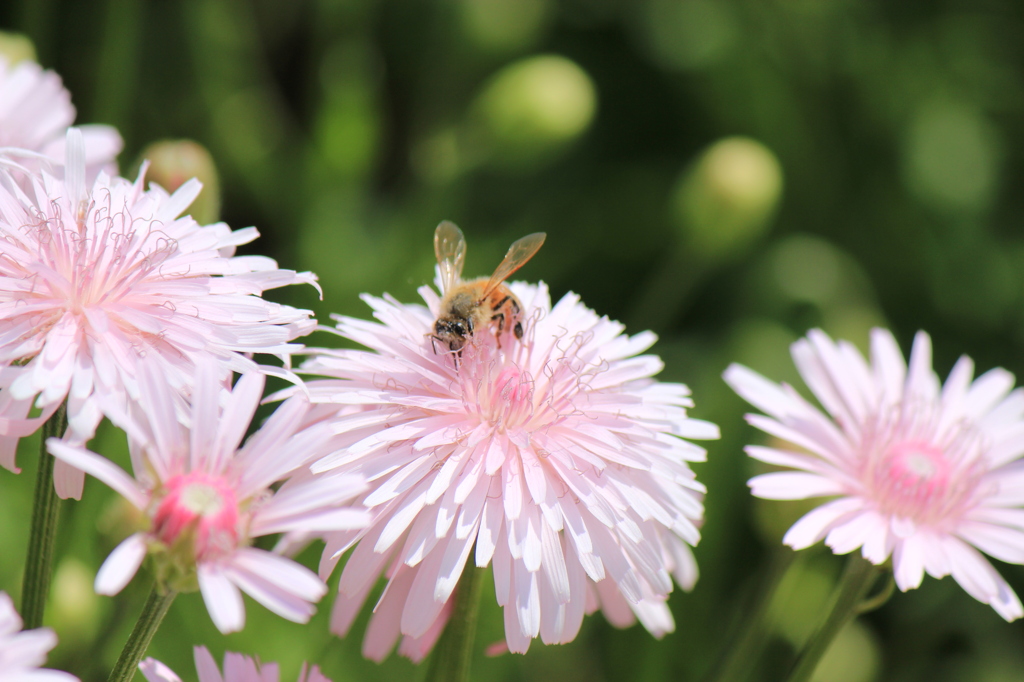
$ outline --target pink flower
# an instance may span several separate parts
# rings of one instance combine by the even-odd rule
[[[42,165],[39,158],[24,155],[25,151],[41,154],[52,159],[59,165],[66,163],[65,132],[74,121],[76,113],[68,91],[63,87],[60,76],[31,61],[23,61],[12,65],[5,56],[0,56],[0,156],[6,151],[15,161],[32,170],[38,170]],[[114,175],[117,171],[116,158],[123,146],[123,141],[115,129],[104,125],[80,126],[84,140],[84,157],[87,179],[94,180],[101,170]]]
[[[143,364],[139,373],[140,405],[136,415],[112,414],[113,421],[128,432],[135,479],[102,456],[53,437],[46,442],[51,454],[105,482],[143,513],[149,526],[122,542],[105,561],[97,575],[95,587],[99,594],[116,595],[131,579],[148,553],[154,555],[159,583],[174,590],[200,590],[215,625],[224,633],[240,630],[245,622],[240,589],[283,618],[305,623],[315,611],[313,605],[327,590],[316,574],[286,558],[250,546],[252,538],[291,531],[337,531],[365,527],[369,514],[345,504],[367,487],[359,477],[344,474],[310,477],[304,467],[329,435],[322,426],[300,429],[309,404],[300,394],[284,402],[240,450],[239,446],[263,393],[264,375],[256,373],[244,374],[230,392],[224,389],[212,359],[200,363],[189,418],[191,429],[184,428],[175,413],[175,394],[156,365]],[[272,486],[298,471],[303,474],[274,491]]]
[[[57,637],[48,627],[22,632],[23,622],[14,607],[11,599],[6,592],[0,592],[0,682],[77,682],[78,678],[66,672],[49,669],[39,669],[45,662],[47,653],[57,644]]]
[[[1009,563],[1024,563],[1024,472],[1020,459],[1024,453],[1024,389],[1013,390],[1014,376],[999,367],[972,381],[973,362],[961,356],[942,387],[931,365],[931,341],[922,331],[915,338],[908,368],[890,332],[876,328],[871,335],[871,364],[848,342],[836,343],[818,329],[792,346],[792,355],[804,380],[832,419],[802,398],[791,386],[774,384],[747,368],[735,364],[726,370],[725,380],[744,398],[769,416],[747,415],[748,422],[795,448],[747,446],[747,454],[766,463],[797,470],[760,475],[749,481],[754,495],[768,499],[834,498],[804,516],[788,532],[783,541],[795,549],[804,549],[823,539],[839,555],[861,548],[863,556],[877,566],[891,557],[896,584],[904,591],[920,586],[925,572],[937,578],[950,575],[973,597],[990,605],[1008,621],[1024,615],[1017,595],[978,550]]]
[[[315,325],[310,312],[266,301],[260,297],[264,290],[301,282],[316,284],[314,275],[278,269],[274,260],[259,256],[232,257],[236,246],[257,238],[255,227],[234,231],[222,223],[202,227],[188,216],[180,217],[202,188],[191,180],[170,196],[157,186],[143,189],[145,167],[134,183],[102,174],[90,188],[85,184],[81,136],[72,128],[68,134],[71,159],[62,182],[44,173],[33,185],[34,199],[0,185],[0,368],[0,465],[15,471],[15,451],[18,438],[34,432],[67,398],[70,439],[83,443],[91,437],[103,415],[126,405],[137,393],[136,365],[141,357],[160,366],[165,381],[184,394],[188,392],[196,357],[210,355],[222,361],[221,375],[256,369],[250,353],[270,353],[286,356],[296,347],[287,342],[309,332]],[[54,473],[59,494],[80,497],[83,476],[62,466]],[[35,419],[27,417],[33,404],[42,411]]]
[[[229,651],[224,654],[224,675],[217,668],[217,663],[205,646],[196,646],[194,654],[196,658],[196,671],[199,675],[199,682],[277,682],[280,678],[278,671],[278,664],[260,664],[258,659]],[[181,682],[181,678],[174,674],[172,670],[154,658],[147,658],[137,667],[149,682]],[[303,664],[297,682],[332,682],[315,666],[308,668]]]
[[[279,671],[276,663],[260,664],[258,660],[238,653],[226,652],[224,658],[223,675],[219,669],[213,657],[205,647],[194,647],[194,658],[199,682],[279,682]],[[139,669],[149,682],[181,682],[180,678],[164,664],[152,658],[147,658],[139,664]],[[310,668],[303,664],[296,682],[331,682],[329,678],[325,677],[315,665]]]
[[[584,616],[600,607],[614,625],[627,626],[637,618],[657,637],[675,628],[666,600],[674,577],[687,590],[696,582],[697,569],[689,546],[698,542],[704,490],[687,463],[705,459],[705,451],[681,438],[717,438],[717,426],[688,418],[685,408],[692,405],[686,386],[653,380],[663,365],[655,355],[639,355],[656,341],[651,332],[625,337],[622,324],[598,316],[570,293],[552,308],[546,286],[514,283],[510,287],[523,304],[525,333],[521,342],[506,334],[500,346],[490,331],[479,331],[456,358],[450,351],[435,351],[430,334],[440,306],[437,294],[426,286],[419,290],[429,307],[364,296],[379,322],[338,317],[338,334],[372,350],[319,350],[303,370],[333,378],[308,382],[316,415],[333,424],[336,451],[313,465],[313,471],[351,471],[365,475],[373,487],[361,500],[375,515],[368,530],[329,534],[320,574],[329,574],[343,552],[356,545],[342,573],[332,618],[332,632],[344,636],[381,573],[390,581],[372,616],[362,651],[368,658],[383,659],[403,634],[400,653],[418,661],[429,652],[449,616],[452,594],[475,545],[475,565],[492,565],[498,602],[504,609],[508,650],[524,653],[537,635],[546,643],[565,643],[575,638]]]

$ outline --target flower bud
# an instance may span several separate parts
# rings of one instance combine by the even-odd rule
[[[585,131],[593,120],[596,108],[596,91],[590,76],[573,62],[561,56],[546,55],[533,57],[515,62],[497,73],[478,96],[473,108],[478,131],[496,163],[508,166],[530,166],[550,158]]]
[[[5,58],[10,67],[22,61],[36,61],[36,53],[34,45],[28,37],[22,34],[0,31],[0,58]]]
[[[682,175],[675,191],[674,206],[676,217],[684,231],[687,247],[703,258],[722,260],[740,252],[754,241],[768,226],[782,195],[783,179],[781,166],[773,152],[757,141],[747,138],[733,137],[718,141],[708,148],[690,169]]]
[[[144,149],[141,158],[150,160],[147,178],[172,193],[185,182],[194,177],[203,184],[202,192],[192,204],[189,212],[199,224],[204,225],[218,221],[220,214],[220,199],[219,176],[212,156],[204,146],[191,140],[164,140],[152,143]]]
[[[88,567],[76,558],[68,557],[61,561],[53,577],[49,610],[51,614],[47,620],[53,624],[60,640],[64,646],[75,643],[88,642],[93,638],[98,624],[99,597],[93,589],[94,576]]]
[[[826,651],[812,677],[810,682],[871,682],[877,679],[881,662],[880,648],[874,633],[859,619],[850,622],[841,630]],[[985,679],[980,677],[971,679]]]
[[[458,5],[463,32],[469,40],[479,48],[489,52],[499,52],[523,49],[535,44],[554,13],[548,0],[461,0]]]

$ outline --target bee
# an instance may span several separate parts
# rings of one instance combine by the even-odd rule
[[[452,222],[442,221],[436,229],[434,239],[435,254],[439,265],[442,291],[439,316],[434,325],[433,339],[446,345],[452,351],[459,354],[469,338],[481,329],[492,329],[499,341],[503,332],[510,330],[517,340],[523,337],[522,316],[522,305],[504,281],[527,262],[541,247],[546,237],[546,233],[533,233],[513,243],[502,261],[490,277],[465,281],[461,280],[466,248],[465,238],[461,230]]]

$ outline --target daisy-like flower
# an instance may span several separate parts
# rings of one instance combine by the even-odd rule
[[[55,72],[42,69],[37,63],[26,60],[13,64],[4,56],[0,55],[0,156],[6,151],[20,164],[36,171],[41,166],[39,157],[27,156],[23,152],[33,152],[50,158],[57,164],[64,164],[66,156],[65,132],[74,121],[76,114],[69,92],[63,87],[61,79]],[[113,175],[117,173],[116,157],[122,149],[123,141],[115,129],[105,125],[80,126],[84,141],[84,157],[87,179],[94,179],[101,170]]]
[[[991,606],[1008,621],[1024,615],[1019,597],[978,550],[1009,563],[1024,563],[1024,471],[1024,389],[1013,390],[1014,376],[998,367],[972,381],[974,366],[967,356],[960,357],[943,386],[932,368],[930,337],[921,331],[915,338],[908,367],[891,333],[877,328],[871,332],[871,364],[848,342],[836,343],[818,329],[793,345],[792,352],[798,370],[831,419],[787,385],[778,386],[744,366],[732,365],[724,378],[742,397],[768,415],[747,415],[749,423],[794,447],[747,446],[748,455],[769,464],[796,470],[759,475],[749,482],[754,496],[784,500],[833,497],[798,521],[783,538],[794,550],[808,547],[823,539],[838,555],[861,549],[863,556],[877,566],[891,557],[896,585],[904,591],[920,586],[925,572],[937,578],[951,575],[971,596]]]
[[[43,173],[33,184],[33,197],[0,183],[0,321],[0,465],[15,471],[16,440],[33,432],[67,399],[70,441],[83,442],[91,438],[104,413],[124,407],[137,393],[136,366],[141,358],[159,365],[167,383],[187,394],[196,357],[213,356],[222,362],[221,375],[257,369],[250,353],[288,354],[296,347],[288,342],[313,330],[312,313],[261,299],[264,290],[301,282],[316,284],[313,274],[278,269],[274,260],[259,256],[232,257],[236,247],[258,237],[255,227],[233,231],[224,223],[202,226],[182,214],[202,189],[197,181],[187,182],[171,196],[157,186],[144,189],[145,166],[135,182],[102,174],[90,187],[86,182],[82,136],[73,128],[68,133],[70,159],[62,181]],[[79,498],[83,479],[80,473],[61,465],[55,472],[58,494]],[[30,418],[33,405],[41,412]]]
[[[259,660],[233,652],[226,652],[224,658],[223,675],[219,669],[214,658],[205,647],[197,646],[194,650],[194,659],[199,682],[279,682],[279,669],[276,663],[261,664]],[[139,664],[139,669],[149,682],[181,682],[180,678],[166,665],[152,658],[147,658]],[[315,665],[310,668],[303,664],[296,682],[331,682]]]
[[[298,622],[307,622],[327,587],[313,572],[285,557],[249,546],[255,537],[300,530],[312,531],[345,530],[364,527],[370,518],[365,510],[351,508],[347,503],[367,487],[358,476],[339,474],[311,477],[304,466],[327,438],[322,427],[301,428],[309,402],[300,394],[281,404],[265,424],[238,449],[263,392],[264,375],[255,373],[243,375],[231,391],[224,389],[212,359],[199,363],[187,430],[175,414],[175,394],[155,365],[143,364],[139,373],[140,403],[135,415],[112,415],[113,421],[130,435],[134,478],[100,455],[53,437],[46,442],[51,454],[101,480],[141,511],[147,526],[124,541],[109,555],[96,576],[95,589],[99,594],[116,595],[136,573],[144,558],[151,554],[159,584],[178,591],[200,590],[214,624],[225,634],[242,629],[245,617],[240,589],[280,616]],[[274,491],[272,486],[298,471],[303,474]]]
[[[429,286],[419,289],[428,307],[365,296],[379,323],[338,317],[337,333],[371,350],[319,350],[303,370],[332,378],[308,382],[316,415],[333,425],[336,451],[313,465],[313,469],[364,473],[372,487],[360,500],[375,513],[367,531],[329,534],[320,574],[328,575],[343,552],[356,545],[342,573],[332,618],[332,632],[344,635],[381,574],[390,581],[372,616],[362,651],[368,658],[383,659],[403,635],[400,653],[418,661],[429,652],[448,619],[453,591],[472,552],[476,567],[492,566],[498,604],[504,607],[507,647],[523,653],[538,635],[547,644],[574,640],[585,614],[601,608],[613,624],[626,627],[637,618],[657,637],[675,626],[665,601],[675,581],[688,590],[698,577],[690,546],[698,542],[704,490],[688,464],[705,459],[705,451],[682,438],[718,438],[715,425],[686,417],[690,391],[684,385],[654,381],[663,364],[655,355],[639,355],[656,341],[650,332],[625,337],[622,325],[593,313],[571,293],[552,307],[545,285],[510,284],[523,306],[525,334],[520,342],[506,330],[500,341],[488,330],[478,331],[458,355],[439,349],[430,336],[439,311],[439,297]]]
[[[13,605],[12,600],[6,592],[0,592],[0,682],[77,682],[78,678],[66,672],[49,669],[39,669],[45,662],[47,653],[57,644],[57,638],[54,632],[48,628],[22,631],[23,622]]]

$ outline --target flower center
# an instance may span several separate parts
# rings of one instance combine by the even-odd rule
[[[970,473],[970,467],[964,467],[941,448],[931,443],[919,440],[897,441],[886,449],[875,472],[874,483],[876,501],[884,512],[923,523],[933,524],[941,521],[957,509],[969,496],[974,487],[974,478]]]
[[[153,520],[153,531],[158,540],[174,550],[180,550],[189,554],[196,560],[217,556],[233,549],[237,545],[239,512],[237,498],[233,489],[224,479],[200,471],[172,477],[165,485],[166,494],[159,504]]]
[[[485,416],[490,422],[508,427],[521,424],[528,420],[532,412],[533,381],[529,375],[512,364],[501,369],[491,386],[489,400],[483,403]]]
[[[77,214],[70,217],[62,216],[56,208],[35,227],[38,257],[48,267],[41,273],[29,273],[49,285],[48,295],[63,300],[65,309],[79,316],[87,308],[118,300],[158,269],[177,252],[177,242],[159,230],[154,229],[145,221],[135,221],[126,206],[115,206],[109,192],[101,191],[87,203],[80,204]]]
[[[490,423],[500,430],[519,427],[526,424],[534,413],[533,395],[534,389],[534,378],[511,360],[507,348],[500,348],[493,334],[477,334],[463,349],[458,370],[464,403],[470,412],[476,414],[481,421]]]

